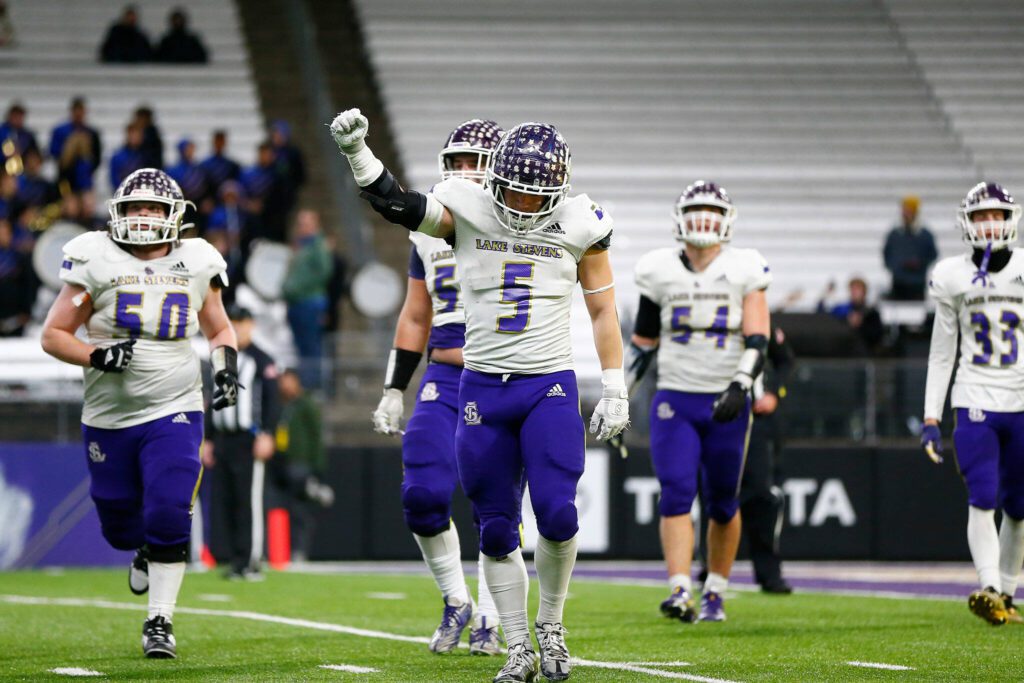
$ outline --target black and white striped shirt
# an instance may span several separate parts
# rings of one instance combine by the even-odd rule
[[[240,384],[237,404],[217,411],[207,408],[207,429],[212,432],[227,433],[249,432],[254,433],[261,432],[274,433],[280,413],[277,381],[278,373],[273,360],[268,354],[251,343],[249,346],[238,351],[238,379]]]

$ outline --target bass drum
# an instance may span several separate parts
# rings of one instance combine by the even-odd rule
[[[37,240],[32,254],[33,267],[40,281],[47,287],[55,291],[61,290],[63,283],[59,276],[63,258],[63,250],[65,245],[74,238],[88,231],[84,227],[68,222],[60,221],[51,225]]]
[[[245,267],[246,281],[252,289],[264,299],[270,301],[280,299],[283,285],[292,253],[291,249],[287,246],[279,243],[262,240],[255,240],[252,244],[249,258]]]

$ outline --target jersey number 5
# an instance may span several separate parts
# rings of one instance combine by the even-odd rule
[[[159,339],[182,339],[186,335],[190,302],[189,295],[184,292],[169,292],[164,295],[159,323],[154,336]],[[130,337],[135,338],[141,336],[143,324],[141,312],[144,296],[143,292],[119,292],[117,294],[115,309],[115,327],[127,330]]]
[[[515,309],[513,314],[497,317],[497,331],[502,333],[517,334],[524,332],[528,327],[530,319],[530,309],[532,302],[532,294],[528,285],[518,282],[522,280],[532,280],[534,272],[534,263],[507,262],[502,265],[502,282],[500,303],[514,305]]]
[[[439,313],[445,313],[455,311],[458,301],[459,291],[457,287],[451,284],[455,277],[455,265],[449,266],[441,266],[436,269],[436,273],[434,281],[434,290],[437,297],[445,302],[445,306]]]

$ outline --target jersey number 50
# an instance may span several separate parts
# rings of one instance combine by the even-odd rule
[[[161,314],[157,328],[154,332],[154,336],[159,339],[184,339],[187,330],[190,301],[188,293],[182,292],[170,292],[165,294],[161,307]],[[115,307],[115,326],[127,330],[129,335],[134,338],[141,336],[143,331],[143,321],[141,312],[144,296],[144,292],[118,292]]]

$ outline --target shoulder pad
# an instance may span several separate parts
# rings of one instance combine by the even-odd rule
[[[70,258],[83,263],[101,256],[106,248],[113,244],[105,231],[92,231],[80,235],[67,242],[63,247],[64,254]]]
[[[197,237],[182,240],[175,250],[184,258],[189,259],[188,267],[196,271],[198,275],[205,275],[208,280],[225,271],[227,267],[226,262],[217,249],[204,239]]]

